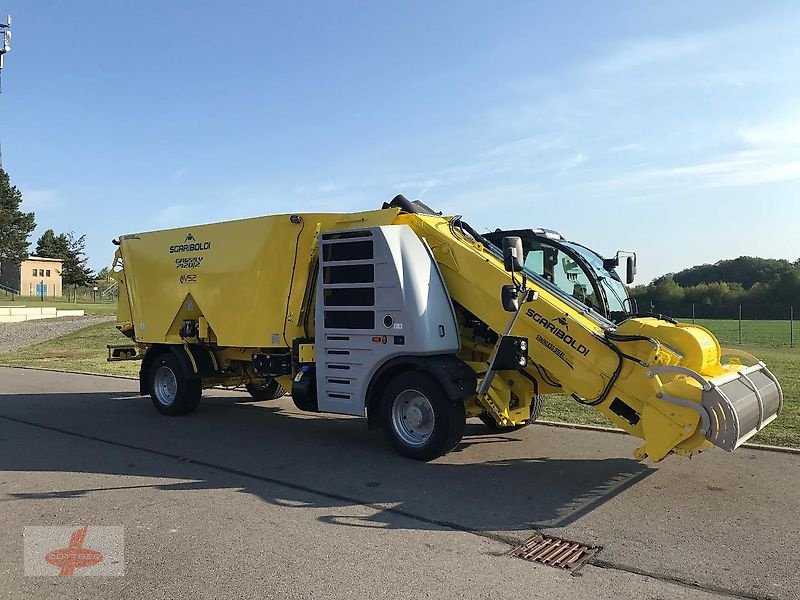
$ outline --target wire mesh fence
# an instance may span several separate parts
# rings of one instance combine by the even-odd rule
[[[0,286],[0,301],[5,303],[12,302],[18,302],[31,303],[36,301],[49,302],[90,303],[111,303],[116,302],[118,294],[118,287],[114,283],[94,286],[64,286],[62,296],[34,295],[22,295],[16,290]]]
[[[748,318],[747,309],[740,306],[736,312],[728,318],[701,318],[696,314],[683,316],[677,320],[695,323],[711,330],[722,344],[751,344],[794,347],[800,343],[800,328],[796,322],[794,307],[785,307],[786,319],[760,319]]]

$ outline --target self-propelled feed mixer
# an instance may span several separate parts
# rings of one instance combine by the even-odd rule
[[[680,323],[662,315],[640,315],[616,269],[631,283],[636,267],[635,255],[621,252],[609,259],[550,230],[526,229],[479,234],[458,216],[445,216],[400,195],[377,211],[335,214],[287,214],[119,236],[113,276],[119,283],[118,327],[131,342],[109,347],[109,360],[141,359],[140,388],[166,416],[189,413],[197,406],[204,388],[220,385],[245,387],[256,400],[268,400],[289,393],[299,410],[366,416],[370,427],[381,427],[400,454],[427,461],[450,451],[460,442],[467,417],[480,417],[488,427],[501,430],[525,426],[536,419],[548,394],[565,394],[597,410],[626,432],[644,440],[635,457],[659,461],[672,452],[687,456],[715,445],[730,452],[777,418],[783,399],[779,383],[763,363],[743,352],[722,349],[714,335],[700,326]]]

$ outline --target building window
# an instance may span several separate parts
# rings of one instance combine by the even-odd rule
[[[39,276],[42,277],[44,276],[44,271],[43,269],[39,269]]]
[[[49,269],[45,271],[45,275],[46,277],[50,277],[51,275],[51,273]]]
[[[33,269],[33,277],[36,277],[37,275],[37,269]]]

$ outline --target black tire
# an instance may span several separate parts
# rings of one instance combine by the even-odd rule
[[[519,430],[531,424],[537,420],[541,413],[544,402],[544,396],[540,395],[534,395],[531,402],[530,413],[530,419],[522,424],[504,427],[498,425],[492,416],[487,413],[482,413],[479,418],[490,430],[498,432],[511,432]]]
[[[381,421],[384,432],[392,446],[402,455],[416,460],[429,461],[445,454],[454,449],[460,442],[464,432],[466,417],[463,401],[449,399],[442,388],[431,375],[420,371],[406,371],[395,376],[385,388],[380,406]],[[409,422],[406,418],[400,418],[400,414],[405,411],[412,418],[417,412],[422,420],[414,424],[399,424]],[[417,443],[411,443],[410,439],[417,435]],[[417,402],[424,410],[415,408]],[[424,434],[425,429],[431,430]]]
[[[263,401],[276,399],[286,395],[286,390],[274,379],[270,379],[262,383],[249,383],[245,386],[247,391],[252,398],[250,401]]]
[[[202,382],[200,378],[189,379],[184,375],[184,371],[177,358],[170,352],[165,352],[157,357],[151,366],[149,375],[150,393],[154,407],[162,414],[170,416],[184,415],[192,411],[198,406],[202,393]]]

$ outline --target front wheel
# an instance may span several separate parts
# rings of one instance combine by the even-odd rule
[[[439,384],[427,373],[416,371],[409,371],[400,374],[393,378],[386,387],[381,404],[381,420],[383,429],[393,447],[404,456],[418,460],[427,461],[443,455],[455,448],[461,440],[464,431],[466,416],[463,402],[449,399]]]
[[[164,353],[155,359],[150,370],[150,393],[154,407],[162,414],[172,416],[187,414],[195,409],[199,403],[202,392],[202,383],[200,379],[187,379],[176,357],[171,353]]]

